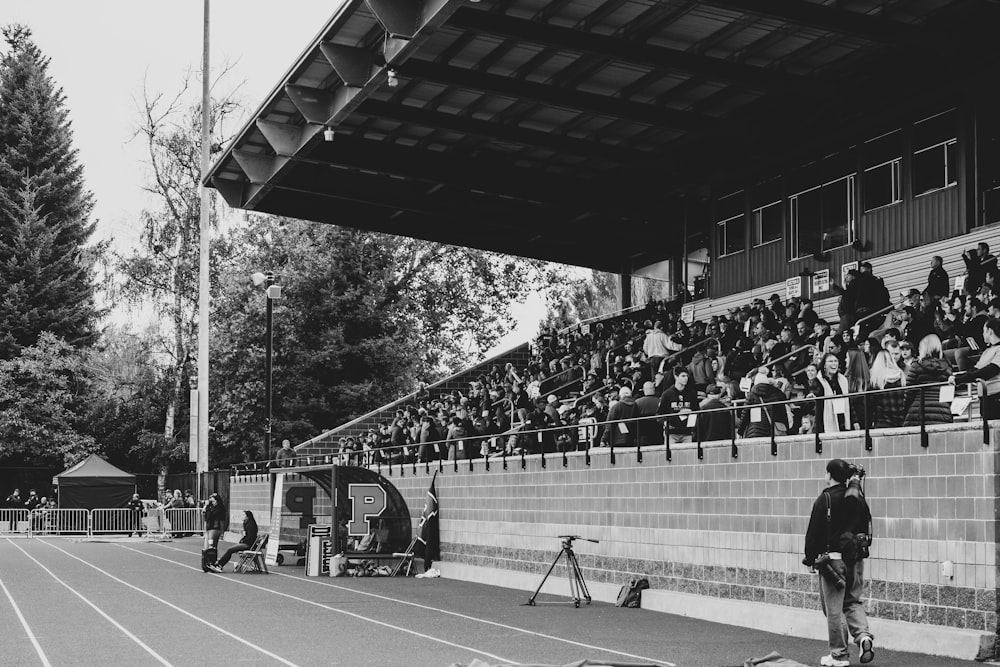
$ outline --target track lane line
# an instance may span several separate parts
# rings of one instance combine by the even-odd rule
[[[404,600],[334,584],[278,572],[271,572],[276,575],[357,594],[413,607],[428,611],[436,612],[467,620],[476,622],[545,639],[564,643],[581,648],[605,652],[633,659],[651,662],[669,667],[677,667],[675,663],[585,643],[498,622],[466,615],[461,613]],[[183,553],[197,555],[193,552],[159,543],[161,547]]]
[[[0,579],[0,587],[3,591],[10,602],[20,622],[36,651],[42,664],[46,667],[52,667],[45,654],[12,595],[7,588],[2,579]]]
[[[123,580],[111,574],[99,567],[75,555],[68,552],[52,543],[45,540],[38,541],[94,569],[115,581],[149,597],[243,644],[289,667],[300,667],[294,663],[216,625],[168,601]]]
[[[173,667],[171,663],[169,662],[127,629],[116,621],[100,608],[57,576],[44,565],[23,549],[18,545],[13,543],[8,539],[7,541],[20,551],[60,584],[88,605],[143,649],[161,664],[167,667]]]
[[[324,609],[401,632],[487,657],[511,665],[520,665],[521,663],[477,649],[390,623],[334,607],[265,587],[226,577],[217,577],[216,579],[248,587]],[[120,548],[182,567],[200,572],[200,569],[186,564],[119,544]],[[174,549],[186,553],[192,553],[181,549]]]

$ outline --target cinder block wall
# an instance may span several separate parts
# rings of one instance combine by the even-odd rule
[[[506,471],[496,458],[487,472],[482,461],[459,463],[457,473],[448,461],[438,479],[443,560],[542,574],[559,549],[558,534],[576,534],[601,541],[597,544],[577,541],[576,550],[588,580],[621,583],[642,574],[655,588],[813,609],[819,606],[815,579],[801,564],[804,534],[812,503],[824,486],[825,463],[834,456],[858,462],[869,470],[866,489],[875,519],[875,541],[867,569],[866,605],[871,616],[978,630],[995,634],[997,630],[996,569],[996,500],[997,444],[983,445],[980,427],[958,426],[929,427],[930,446],[924,449],[914,428],[875,433],[873,451],[866,452],[862,438],[836,435],[823,436],[823,452],[817,454],[812,436],[779,439],[778,456],[771,456],[769,440],[740,441],[738,459],[731,457],[730,442],[705,444],[703,460],[698,460],[695,445],[674,446],[668,463],[663,448],[644,449],[641,463],[633,450],[616,449],[614,466],[607,451],[593,453],[589,468],[582,453],[570,455],[564,468],[562,455],[547,455],[544,469],[538,456],[528,457],[523,471],[519,458],[509,458]],[[419,516],[435,465],[381,471],[403,494],[415,519]],[[954,579],[941,575],[941,562],[954,562]]]

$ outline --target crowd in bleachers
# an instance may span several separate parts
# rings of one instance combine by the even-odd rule
[[[988,394],[981,407],[995,416],[1000,387],[1000,273],[986,243],[964,255],[967,270],[960,289],[954,289],[939,257],[933,257],[927,282],[893,298],[866,261],[848,273],[844,285],[832,286],[839,298],[836,322],[820,319],[809,298],[782,299],[778,293],[729,310],[727,314],[687,323],[681,317],[683,299],[655,302],[627,314],[562,331],[545,330],[534,343],[532,357],[524,368],[494,366],[470,383],[467,390],[432,394],[423,387],[393,418],[361,437],[341,437],[340,448],[345,461],[406,462],[573,450],[590,447],[662,444],[667,431],[672,442],[752,437],[916,425],[922,414],[927,423],[951,422],[954,418],[951,394],[936,387],[906,390],[927,383],[987,381]],[[847,396],[865,390],[892,390],[868,398]],[[688,412],[719,409],[691,419]],[[735,412],[720,409],[734,405],[743,406]],[[814,397],[846,396],[817,402]]]

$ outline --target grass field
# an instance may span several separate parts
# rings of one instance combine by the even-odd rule
[[[201,572],[199,538],[179,539],[169,543],[124,542],[98,543],[56,539],[0,539],[0,665],[196,665],[215,664],[352,665],[466,665],[477,659],[489,664],[563,664],[587,658],[608,663],[727,667],[772,650],[809,665],[817,665],[824,643],[769,634],[637,609],[621,609],[599,602],[576,610],[571,604],[524,606],[528,593],[452,580],[403,578],[307,578],[300,567],[273,568],[270,575],[213,574]],[[950,667],[977,663],[880,651],[874,664],[913,667]]]

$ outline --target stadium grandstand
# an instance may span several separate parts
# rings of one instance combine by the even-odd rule
[[[603,583],[653,571],[653,587],[698,597],[705,617],[731,619],[730,609],[705,600],[779,605],[790,610],[816,609],[798,563],[803,518],[825,456],[868,457],[877,480],[877,528],[894,555],[873,553],[871,609],[901,646],[917,637],[923,623],[954,631],[934,634],[935,650],[996,656],[996,532],[993,452],[999,365],[990,362],[1000,335],[1000,235],[1000,94],[992,83],[1000,57],[997,2],[959,0],[815,2],[580,0],[348,0],[323,27],[215,164],[207,181],[233,207],[579,265],[621,275],[621,311],[540,337],[298,445],[300,459],[369,465],[393,475],[405,496],[417,500],[432,469],[479,471],[482,492],[455,481],[461,507],[441,523],[445,550],[469,577],[544,567],[538,539],[555,531],[604,530],[615,537],[583,565]],[[546,467],[546,454],[562,457],[546,474],[516,483],[544,490],[513,495],[494,462],[536,474]],[[633,304],[632,279],[638,276],[665,282],[670,299]],[[620,510],[600,511],[562,470],[586,472],[598,498],[620,500]],[[944,561],[961,564],[961,581],[942,579]],[[268,467],[250,463],[241,469],[248,477]],[[682,605],[666,595],[662,608]]]

